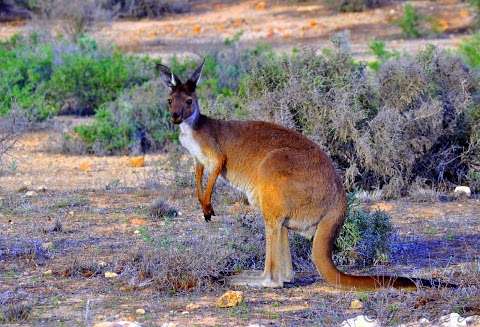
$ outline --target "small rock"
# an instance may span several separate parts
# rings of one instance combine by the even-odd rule
[[[43,186],[38,186],[36,189],[36,191],[41,192],[46,192],[46,190],[47,190],[45,186],[41,185]]]
[[[130,222],[132,225],[141,226],[145,225],[148,222],[144,219],[139,217],[135,217],[131,219]]]
[[[266,9],[266,5],[267,6],[265,1],[261,1],[255,4],[255,10],[261,11]]]
[[[196,310],[202,307],[200,306],[202,305],[191,303],[190,303],[186,306],[186,310],[193,311],[191,310]]]
[[[430,322],[429,320],[425,318],[421,318],[418,322],[419,325],[422,326],[427,326],[431,323]]]
[[[462,317],[457,313],[449,313],[451,314],[440,317],[438,326],[441,327],[461,327],[470,325],[467,321],[467,319]]]
[[[359,300],[357,299],[353,299],[355,300],[352,300],[350,305],[350,309],[357,310],[362,309],[364,307],[363,303]]]
[[[455,196],[459,197],[464,196],[469,197],[467,198],[471,197],[471,189],[467,186],[457,186],[454,191]]]
[[[98,264],[100,267],[106,267],[107,265],[107,263],[103,261],[99,261]]]
[[[145,160],[143,156],[138,156],[140,157],[134,157],[130,158],[129,162],[129,166],[132,167],[137,168],[144,167],[145,165]]]
[[[371,319],[363,315],[359,315],[359,316],[343,321],[340,325],[340,327],[380,327],[380,326],[379,322],[375,319]]]
[[[115,321],[113,322],[104,322],[96,323],[92,326],[95,327],[141,327],[141,326],[138,322],[122,321]]]
[[[28,186],[24,185],[19,188],[17,190],[18,193],[23,193],[28,191]]]
[[[171,322],[168,322],[164,323],[160,326],[163,327],[176,327],[177,325],[175,323]]]
[[[234,307],[238,305],[243,302],[243,292],[239,291],[228,291],[225,293],[217,300],[216,305],[221,308],[225,308]]]
[[[74,211],[69,211],[69,215],[72,216],[74,215]]]
[[[140,308],[136,310],[136,314],[139,315],[144,315],[146,312],[144,309]]]
[[[45,276],[49,276],[53,274],[53,271],[51,270],[47,270],[43,272],[44,277]]]
[[[134,233],[135,234],[140,234],[140,231],[139,230],[135,230]]]
[[[46,250],[50,250],[53,249],[54,245],[52,242],[46,242],[41,244],[42,249]]]
[[[114,278],[118,277],[118,274],[114,272],[107,272],[109,271],[105,272],[104,276],[106,277],[104,278]]]
[[[37,192],[33,191],[27,191],[25,194],[26,197],[32,197],[37,196]]]
[[[93,164],[90,162],[82,162],[81,164],[80,162],[79,168],[81,171],[88,172],[92,170]]]

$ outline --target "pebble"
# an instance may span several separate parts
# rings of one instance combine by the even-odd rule
[[[467,186],[457,186],[454,191],[454,194],[457,196],[462,196],[471,197],[471,189]]]
[[[359,300],[357,299],[353,299],[355,300],[352,300],[350,305],[350,309],[357,310],[362,309],[364,307],[363,303]]]
[[[239,291],[227,291],[227,292],[223,294],[220,298],[217,299],[216,305],[221,308],[227,308],[234,307],[238,305],[242,302],[243,302],[243,292]]]
[[[107,272],[109,271],[105,272],[104,276],[106,277],[104,278],[115,278],[119,275],[117,273],[113,272]]]
[[[192,303],[191,303],[186,306],[186,310],[190,310],[190,311],[198,309],[202,306],[201,305]]]
[[[102,322],[96,323],[92,326],[95,327],[141,327],[141,326],[138,322],[122,321],[115,321],[113,322]]]
[[[37,196],[37,192],[33,191],[27,191],[25,194],[26,197],[32,197]]]
[[[136,314],[139,315],[144,315],[146,312],[144,309],[140,308],[136,310]]]

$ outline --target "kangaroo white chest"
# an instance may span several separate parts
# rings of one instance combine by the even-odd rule
[[[209,170],[211,165],[207,156],[203,152],[200,145],[194,137],[193,135],[193,131],[191,127],[187,122],[184,122],[179,125],[180,127],[180,133],[179,140],[183,147],[185,147],[192,156],[201,163]]]

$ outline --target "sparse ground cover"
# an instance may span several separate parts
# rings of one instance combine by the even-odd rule
[[[214,201],[218,215],[212,223],[205,224],[193,194],[190,170],[174,175],[166,154],[146,156],[146,167],[131,168],[127,157],[98,157],[84,156],[81,160],[92,162],[94,169],[82,172],[79,157],[54,154],[44,151],[51,129],[24,134],[11,156],[17,160],[17,169],[1,176],[0,302],[5,315],[27,319],[19,325],[49,326],[53,325],[80,326],[103,320],[136,320],[150,327],[173,321],[180,326],[193,325],[247,325],[252,322],[270,325],[335,325],[347,318],[363,313],[377,316],[386,324],[416,321],[422,316],[432,320],[450,312],[457,312],[465,316],[479,314],[480,242],[479,199],[446,202],[422,203],[405,200],[372,203],[365,206],[386,211],[391,215],[396,234],[388,263],[368,268],[342,267],[356,273],[379,271],[423,277],[440,277],[464,285],[458,290],[435,289],[410,292],[390,290],[367,293],[343,292],[325,286],[316,273],[303,266],[303,272],[297,274],[297,284],[281,290],[265,290],[245,289],[245,302],[236,308],[220,309],[215,306],[216,299],[227,287],[219,280],[211,279],[200,288],[190,290],[196,281],[188,280],[167,292],[163,285],[164,276],[141,275],[141,271],[155,275],[155,269],[166,269],[154,260],[167,260],[157,255],[174,244],[182,244],[171,253],[184,265],[182,252],[196,256],[206,254],[209,270],[228,266],[222,260],[259,260],[258,258],[240,257],[251,239],[241,217],[256,217],[237,195],[224,186],[218,188]],[[158,198],[178,210],[178,214],[152,214],[150,207]],[[359,299],[366,305],[360,310],[350,309],[351,299]],[[106,279],[105,272],[115,272],[119,276]],[[138,308],[146,309],[145,315],[135,313]],[[48,174],[57,176],[51,179],[44,179]],[[53,166],[58,170],[50,174]]]
[[[337,325],[343,320],[361,314],[380,319],[382,325],[416,322],[423,316],[431,321],[454,311],[464,316],[480,315],[480,198],[455,199],[450,192],[459,180],[469,184],[474,191],[480,189],[478,64],[479,34],[464,41],[476,13],[464,1],[414,1],[414,12],[405,10],[403,3],[389,2],[377,9],[354,13],[338,13],[324,2],[234,1],[193,3],[184,14],[137,21],[122,20],[90,27],[94,38],[75,35],[76,41],[43,37],[41,32],[25,43],[18,37],[0,45],[1,55],[10,60],[0,85],[13,93],[2,96],[5,111],[12,110],[30,129],[0,144],[12,148],[1,158],[0,173],[0,324],[46,326],[89,326],[98,321],[135,320],[146,326],[160,326],[169,322],[182,326],[199,325]],[[194,65],[192,53],[208,53],[201,93],[204,111],[223,117],[271,119],[301,131],[325,146],[343,170],[356,162],[357,185],[370,186],[372,192],[358,192],[362,202],[355,214],[381,225],[374,230],[383,230],[388,250],[376,252],[367,247],[360,252],[347,246],[335,258],[345,270],[358,273],[382,272],[409,276],[441,278],[461,285],[458,290],[424,289],[414,292],[389,290],[361,293],[339,291],[324,284],[308,259],[308,240],[291,236],[297,280],[282,290],[243,289],[246,300],[236,308],[218,309],[214,302],[227,288],[224,277],[244,269],[261,269],[264,252],[261,219],[239,194],[220,183],[213,202],[217,215],[212,223],[205,223],[193,193],[192,161],[175,145],[176,133],[164,111],[166,92],[154,79],[155,57],[171,57],[172,52],[180,55],[168,61],[176,73],[184,76]],[[16,109],[38,103],[49,104],[40,120],[58,112],[71,113],[98,112],[96,117],[76,118],[60,116],[31,125]],[[334,39],[336,47],[317,52],[292,50],[297,47],[323,48],[333,32],[349,28],[353,52],[341,37]],[[389,195],[375,186],[388,185],[393,176],[402,182],[391,186],[395,196],[409,194],[409,198],[385,202],[380,199]],[[23,28],[24,22],[0,24],[0,36],[6,39]],[[409,28],[421,40],[400,40]],[[122,51],[146,53],[150,58],[130,57]],[[351,300],[360,299],[364,308],[351,309]],[[263,111],[263,107],[274,102],[279,112]],[[104,45],[104,41],[118,43],[120,50]],[[274,48],[257,44],[258,40],[267,40]],[[358,229],[352,228],[349,237],[358,238]],[[388,238],[389,222],[393,223],[393,236]],[[425,47],[426,39],[439,48]],[[100,157],[88,154],[113,154],[117,156]],[[377,1],[349,1],[360,5]],[[354,107],[366,115],[352,115]],[[286,50],[289,56],[279,55],[276,50]],[[357,255],[370,253],[368,261]],[[146,147],[150,152],[135,158]],[[364,210],[382,210],[368,215]],[[408,122],[422,120],[419,126]],[[9,102],[23,95],[22,101]],[[369,63],[357,61],[368,57]]]

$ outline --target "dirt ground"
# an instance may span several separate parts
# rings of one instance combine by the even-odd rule
[[[267,326],[338,325],[342,320],[362,313],[386,318],[390,324],[411,322],[423,317],[434,319],[454,311],[467,315],[480,314],[480,200],[420,203],[403,200],[368,204],[373,209],[383,209],[391,214],[397,232],[390,263],[370,270],[422,277],[440,277],[465,285],[456,291],[438,289],[409,292],[390,290],[366,293],[342,292],[327,286],[315,272],[298,273],[296,283],[288,288],[276,290],[243,289],[246,300],[240,306],[229,309],[216,308],[215,301],[229,287],[221,286],[210,291],[170,295],[156,292],[152,287],[129,288],[121,278],[106,279],[103,274],[91,274],[87,271],[74,275],[67,273],[80,262],[88,261],[109,267],[130,249],[146,241],[137,230],[168,231],[165,221],[152,220],[148,216],[148,207],[157,197],[166,200],[181,212],[172,225],[176,237],[190,233],[222,233],[230,228],[233,212],[238,204],[217,195],[214,204],[217,214],[212,223],[205,223],[190,186],[172,187],[172,172],[166,154],[146,155],[144,167],[129,167],[129,157],[66,156],[50,152],[58,129],[47,128],[24,134],[9,157],[9,164],[0,179],[0,301],[27,301],[32,307],[29,321],[17,325],[32,326],[86,326],[98,321],[135,320],[147,326],[161,326],[166,323],[174,323],[178,326],[244,326],[255,323]],[[350,309],[350,300],[360,298],[366,304],[363,310]],[[21,253],[26,244],[34,244],[36,254]],[[147,312],[143,315],[135,314],[139,307]]]
[[[427,278],[438,277],[460,284],[458,290],[436,289],[409,292],[390,290],[364,293],[342,292],[327,286],[314,271],[298,272],[296,283],[288,288],[273,290],[242,289],[246,300],[241,305],[230,309],[216,308],[215,301],[228,287],[220,286],[208,291],[172,295],[158,292],[152,287],[132,288],[121,278],[107,278],[102,274],[90,274],[88,270],[74,275],[69,272],[82,262],[93,262],[109,271],[117,260],[145,242],[142,230],[166,233],[173,231],[173,237],[187,236],[191,233],[225,233],[231,228],[234,210],[249,210],[218,190],[214,202],[217,215],[211,223],[205,223],[189,182],[176,183],[169,154],[146,154],[144,167],[131,167],[131,158],[126,156],[104,157],[64,155],[56,152],[59,131],[84,119],[57,118],[52,126],[23,134],[8,158],[0,177],[0,306],[11,302],[28,304],[32,308],[28,320],[11,326],[89,326],[96,322],[118,320],[137,321],[146,326],[196,326],[246,326],[252,324],[271,326],[335,326],[345,319],[362,314],[381,318],[384,324],[414,323],[422,317],[434,320],[453,311],[465,316],[480,315],[480,200],[476,198],[459,201],[437,202],[415,202],[405,199],[364,205],[387,211],[393,218],[396,234],[389,264],[364,270],[342,267],[348,271],[362,273],[377,271]],[[323,5],[312,2],[296,6],[258,1],[231,1],[212,4],[213,11],[201,4],[190,13],[154,20],[118,21],[95,31],[96,37],[118,44],[124,50],[158,56],[199,53],[243,30],[241,42],[247,46],[265,40],[281,50],[301,46],[323,47],[334,32],[350,29],[353,53],[359,57],[368,56],[368,41],[377,38],[386,39],[389,47],[413,52],[428,41],[443,47],[453,47],[461,40],[472,17],[464,1],[414,1],[425,15],[436,16],[445,33],[418,40],[402,40],[399,28],[392,23],[400,14],[400,3],[361,13],[334,13]],[[171,224],[148,218],[148,207],[157,198],[163,199],[182,212]],[[29,27],[24,22],[0,24],[0,40]],[[350,309],[351,299],[362,299],[364,309]],[[140,308],[145,310],[145,314],[135,313]]]
[[[466,36],[473,17],[467,3],[456,0],[442,0],[440,1],[416,1],[412,2],[429,24],[435,25],[439,33],[428,32],[422,39],[412,40],[403,39],[400,28],[394,23],[402,14],[402,2],[394,2],[381,8],[355,13],[337,13],[325,5],[323,1],[310,1],[294,5],[284,1],[198,1],[189,13],[166,16],[160,19],[124,20],[99,25],[93,28],[93,33],[96,38],[110,44],[112,42],[126,51],[164,57],[175,54],[181,56],[196,56],[215,46],[223,44],[224,40],[241,32],[240,45],[254,45],[260,42],[268,42],[278,49],[283,50],[306,46],[318,49],[328,46],[328,41],[336,32],[348,30],[351,38],[353,55],[360,58],[370,57],[368,43],[375,39],[385,40],[389,48],[410,52],[415,51],[424,46],[426,42],[447,48],[454,47]],[[0,24],[0,40],[8,38],[15,33],[39,28],[20,21]]]

